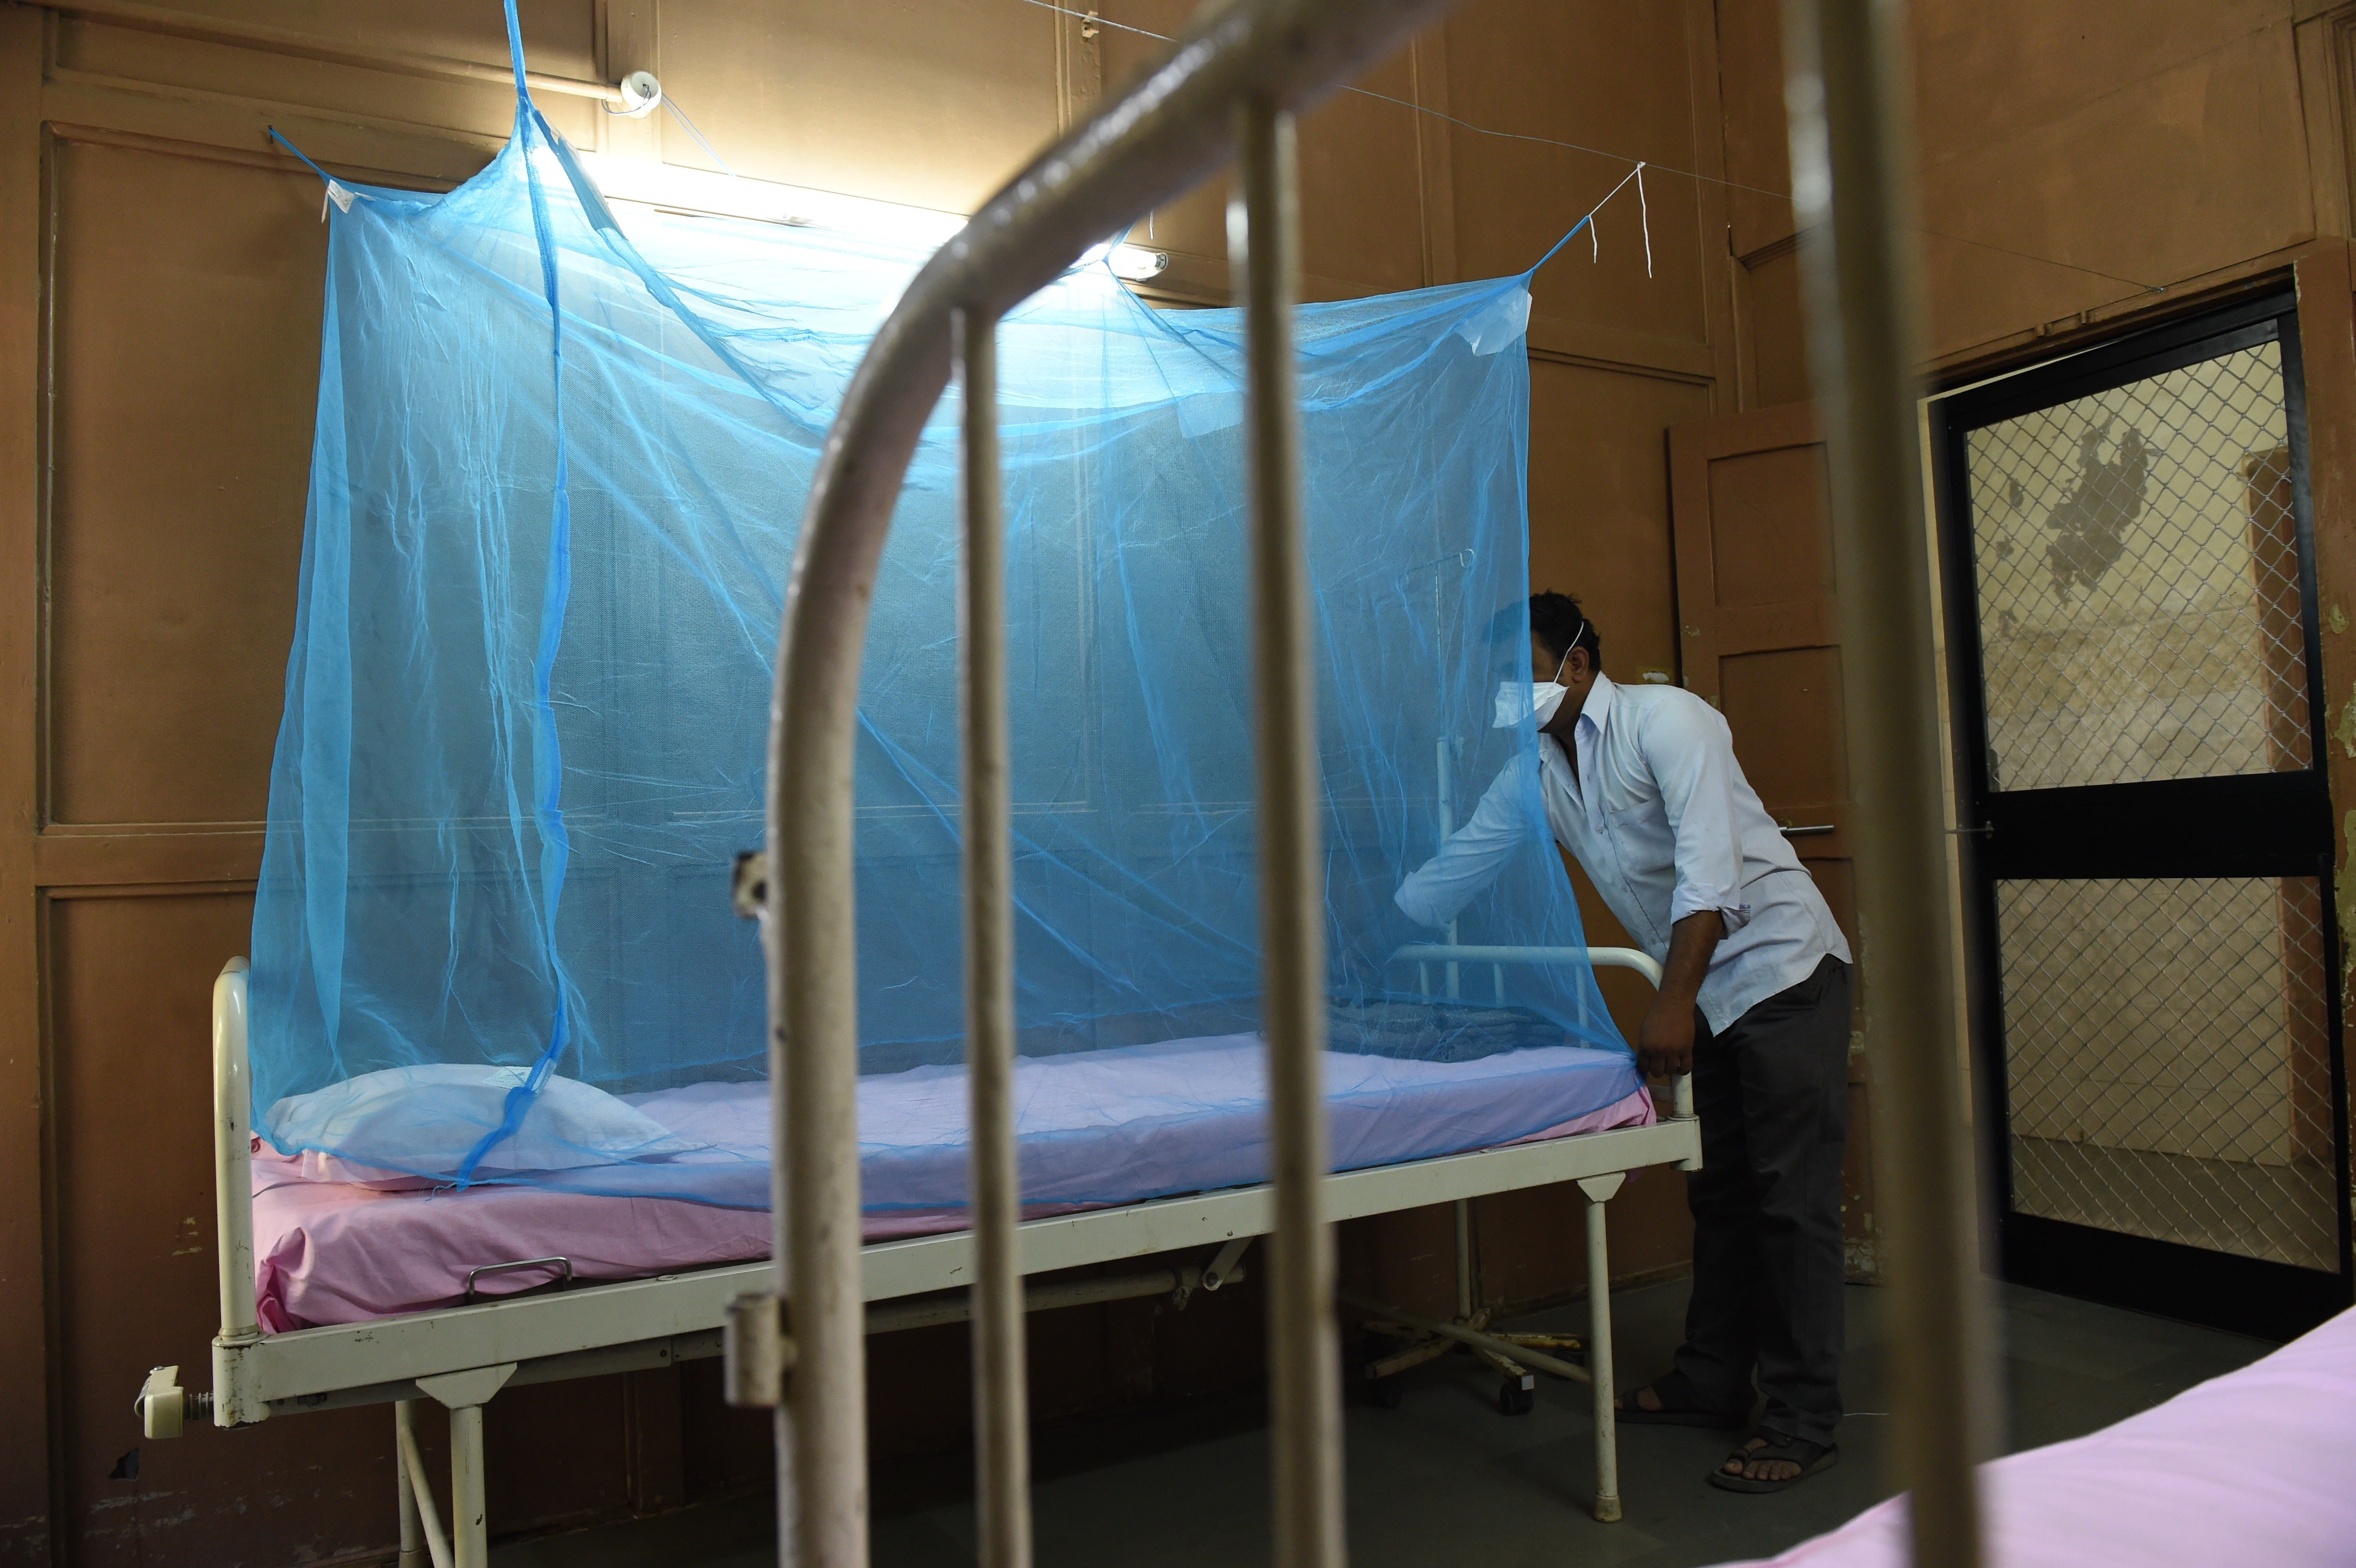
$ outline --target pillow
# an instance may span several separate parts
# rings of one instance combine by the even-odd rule
[[[437,1063],[381,1070],[279,1101],[268,1114],[269,1137],[277,1147],[337,1157],[317,1164],[321,1178],[357,1166],[379,1168],[372,1175],[403,1172],[454,1179],[471,1150],[502,1123],[509,1093],[527,1081],[527,1068]],[[477,1167],[477,1176],[487,1177],[669,1158],[706,1146],[677,1135],[614,1095],[580,1081],[550,1075],[513,1134],[492,1146]],[[304,1173],[310,1177],[314,1162],[305,1157]]]

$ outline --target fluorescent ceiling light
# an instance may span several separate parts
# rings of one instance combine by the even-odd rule
[[[1105,260],[1116,275],[1130,281],[1143,281],[1159,275],[1170,264],[1167,252],[1125,243],[1101,243],[1085,251],[1076,266],[1089,266]]]
[[[816,227],[921,250],[936,250],[966,225],[962,215],[665,164],[578,152],[579,162],[608,200],[797,226]],[[1081,258],[1080,266],[1108,261],[1115,274],[1133,282],[1154,277],[1169,265],[1166,252],[1122,243],[1095,246]]]

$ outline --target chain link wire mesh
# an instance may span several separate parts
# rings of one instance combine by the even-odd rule
[[[1967,449],[1991,787],[2006,791],[2258,773],[2307,768],[2310,761],[2306,667],[2280,346],[2271,341],[1971,431]]]
[[[2336,1271],[2338,1240],[2322,890],[2316,879],[1999,880],[1997,892],[2014,1211],[2300,1266]]]
[[[2308,768],[2313,760],[2298,554],[2280,344],[2268,341],[1970,431],[1966,447],[1991,788],[2006,792],[2254,774]],[[2001,880],[1997,886],[2014,1211],[2300,1266],[2338,1267],[2323,889],[2315,879]]]

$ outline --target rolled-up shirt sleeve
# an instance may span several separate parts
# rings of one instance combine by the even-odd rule
[[[1443,927],[1474,897],[1494,881],[1508,859],[1533,836],[1535,827],[1526,806],[1529,775],[1535,761],[1524,751],[1500,771],[1464,825],[1446,839],[1436,855],[1406,879],[1395,894],[1395,902],[1411,919],[1429,927]]]
[[[1648,712],[1640,742],[1662,796],[1662,805],[1675,838],[1676,884],[1671,896],[1670,923],[1704,910],[1717,910],[1729,934],[1749,922],[1752,908],[1743,899],[1743,858],[1736,810],[1735,780],[1739,774],[1725,720],[1708,709],[1689,703]]]

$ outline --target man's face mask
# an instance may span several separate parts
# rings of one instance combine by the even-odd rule
[[[1494,698],[1493,728],[1508,729],[1532,720],[1540,730],[1549,723],[1559,709],[1568,691],[1558,678],[1569,659],[1567,650],[1558,666],[1554,679],[1539,682],[1509,678],[1501,679]],[[1574,646],[1584,631],[1584,622],[1572,640]]]

